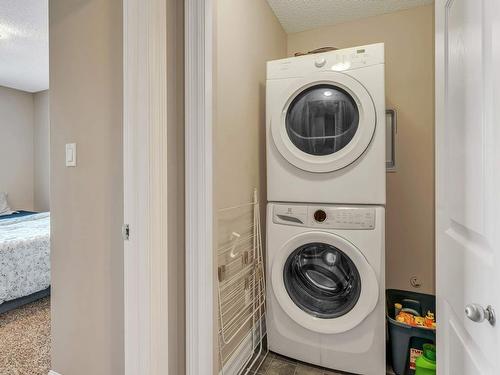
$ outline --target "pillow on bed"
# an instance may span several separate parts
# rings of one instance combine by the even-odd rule
[[[8,204],[7,199],[7,193],[5,192],[0,192],[0,216],[13,214],[12,213],[15,211],[12,211]]]

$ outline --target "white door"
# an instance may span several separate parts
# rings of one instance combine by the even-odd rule
[[[498,0],[436,0],[436,73],[437,227],[437,262],[436,266],[438,335],[438,375],[466,375],[500,374],[500,326],[486,310],[488,306],[500,313],[500,6]]]

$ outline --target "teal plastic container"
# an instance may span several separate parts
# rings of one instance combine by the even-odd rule
[[[415,327],[396,321],[394,315],[395,311],[394,306],[395,303],[401,303],[404,308],[410,308],[416,311],[420,315],[424,317],[427,311],[436,312],[435,297],[431,295],[394,289],[390,289],[386,291],[387,310],[387,318],[389,331],[390,351],[393,370],[396,375],[415,375],[415,370],[410,368],[410,350],[411,348],[423,351],[423,345],[428,344],[435,344],[435,339],[436,335],[435,330],[422,327]]]
[[[417,358],[415,364],[416,368],[415,371],[415,375],[436,375],[436,349],[434,345],[430,344],[423,344],[423,355]]]

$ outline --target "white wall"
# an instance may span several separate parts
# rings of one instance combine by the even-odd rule
[[[49,163],[50,155],[50,142],[49,99],[49,93],[48,90],[33,94],[34,100],[34,207],[35,211],[50,211],[49,189],[50,183],[50,167]]]
[[[21,91],[0,86],[0,191],[8,192],[8,197],[11,208],[15,210],[23,209],[28,210],[34,210],[34,168],[33,164],[34,156],[34,103],[32,94]]]

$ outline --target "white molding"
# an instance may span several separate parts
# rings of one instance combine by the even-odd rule
[[[186,375],[212,375],[214,361],[214,290],[213,252],[212,163],[212,72],[213,0],[185,0],[185,62],[186,96],[185,100],[186,140],[186,345]]]
[[[168,373],[168,308],[167,275],[167,61],[167,9],[165,0],[125,0],[123,4],[124,52],[124,114],[124,220],[130,227],[130,239],[124,242],[125,344],[125,375],[162,375]]]
[[[49,375],[62,375],[52,370],[50,370],[48,374]]]
[[[437,316],[441,317],[446,316],[447,303],[441,294],[441,277],[436,272],[439,269],[446,266],[441,263],[440,256],[441,245],[439,236],[440,224],[440,207],[445,202],[441,202],[441,197],[443,196],[440,177],[442,175],[441,166],[441,157],[442,153],[440,146],[444,137],[445,109],[446,92],[445,77],[446,45],[447,41],[446,34],[446,18],[445,9],[450,0],[435,0],[435,7],[435,70],[435,159],[434,163],[435,167],[434,175],[435,181],[435,253],[436,311]],[[441,328],[436,331],[436,343],[440,350],[440,362],[438,370],[439,374],[445,374],[445,368],[447,365],[445,359],[449,357],[449,349],[446,342],[446,338]],[[451,370],[446,369],[446,373]]]

